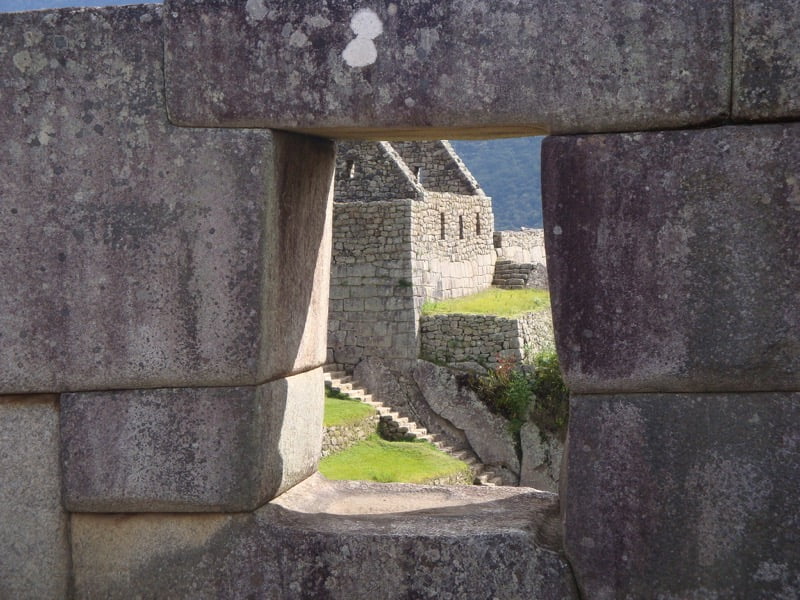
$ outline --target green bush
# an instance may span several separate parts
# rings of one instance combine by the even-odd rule
[[[530,419],[539,429],[556,435],[563,441],[565,437],[569,414],[569,391],[563,380],[557,354],[553,349],[535,354],[532,360],[534,371],[532,388],[535,398],[531,411]]]
[[[509,429],[519,443],[519,432],[525,420],[530,420],[542,431],[556,435],[563,440],[566,435],[569,407],[569,392],[563,381],[556,351],[547,350],[534,355],[528,365],[522,365],[511,359],[500,359],[498,367],[481,376],[469,375],[461,378],[460,381],[475,391],[482,402],[494,413],[502,416],[509,421]]]

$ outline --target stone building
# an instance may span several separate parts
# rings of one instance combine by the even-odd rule
[[[340,143],[337,162],[333,224],[333,250],[329,318],[328,361],[352,366],[367,357],[379,357],[395,368],[402,370],[415,364],[419,350],[418,327],[420,309],[425,301],[463,296],[491,286],[496,255],[493,243],[493,215],[490,200],[447,141],[428,142],[362,142]]]

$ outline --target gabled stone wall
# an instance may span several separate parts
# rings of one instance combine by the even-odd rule
[[[448,141],[444,140],[439,140],[431,142],[391,142],[392,146],[410,169],[416,180],[429,192],[447,192],[456,194],[471,195],[482,194],[479,184],[471,174]]]

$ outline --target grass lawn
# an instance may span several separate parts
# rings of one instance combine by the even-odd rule
[[[381,482],[394,482],[421,483],[438,477],[442,477],[462,471],[467,474],[470,468],[464,463],[445,454],[428,442],[388,442],[375,435],[368,439],[339,453],[325,457],[320,461],[319,470],[327,478],[337,480],[363,480]]]
[[[357,400],[338,397],[333,397],[326,388],[326,394],[324,410],[324,419],[323,423],[325,427],[351,425],[361,421],[374,412],[373,408]]]
[[[472,295],[446,300],[425,303],[422,308],[422,315],[451,314],[457,313],[464,314],[483,314],[507,317],[515,317],[527,312],[531,312],[549,308],[550,304],[549,291],[537,289],[507,290],[496,288],[491,288]]]

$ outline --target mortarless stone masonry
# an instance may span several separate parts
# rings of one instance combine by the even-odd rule
[[[521,362],[528,356],[552,347],[553,331],[550,310],[544,310],[525,314],[515,318],[508,318],[489,315],[478,315],[456,314],[423,316],[420,320],[421,358],[456,368],[474,368],[475,363],[485,368],[496,368],[501,358]]]
[[[137,596],[212,597],[508,597],[577,598],[573,574],[584,598],[793,598],[800,580],[798,488],[797,206],[800,157],[795,124],[800,76],[791,25],[800,11],[797,0],[715,2],[549,1],[408,0],[357,14],[354,3],[167,0],[165,6],[0,15],[0,218],[3,226],[0,325],[4,390],[79,391],[162,386],[255,385],[314,368],[323,355],[328,253],[326,207],[333,166],[332,145],[326,141],[250,130],[179,130],[170,124],[258,126],[363,138],[479,136],[538,131],[610,135],[552,140],[552,154],[544,153],[545,220],[558,347],[568,378],[583,390],[573,403],[562,495],[567,563],[555,497],[518,490],[435,491],[417,486],[303,485],[256,511],[229,514],[71,515],[67,550],[53,443],[59,438],[52,398],[32,409],[22,397],[3,405],[0,444],[4,458],[0,596],[132,598]],[[380,515],[341,515],[342,508],[367,512],[388,504],[393,512]],[[426,511],[413,510],[406,500],[425,497]],[[285,440],[308,433],[302,418]],[[717,129],[702,127],[732,120],[743,124]],[[753,128],[751,118],[775,123]]]
[[[493,277],[495,254],[492,244],[493,217],[490,202],[446,141],[390,144],[386,142],[339,143],[335,192],[331,281],[331,300],[328,325],[329,361],[352,367],[363,358],[379,357],[400,370],[412,368],[419,354],[418,330],[419,311],[424,301],[465,295],[488,287]]]

